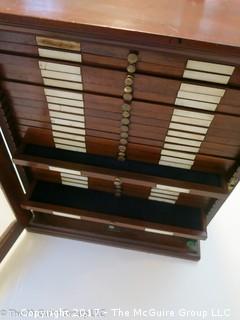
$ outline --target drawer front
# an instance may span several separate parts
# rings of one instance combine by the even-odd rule
[[[219,58],[216,53],[216,49],[205,51],[205,59],[204,52],[198,57],[198,50],[191,48],[187,49],[175,47],[175,51],[180,53],[174,53],[174,48],[166,52],[167,46],[156,48],[160,51],[150,51],[140,48],[132,47],[132,45],[122,46],[93,42],[79,39],[78,37],[73,37],[67,36],[62,38],[56,35],[50,37],[32,34],[11,32],[0,30],[0,50],[5,51],[44,58],[53,58],[57,56],[62,57],[64,61],[68,58],[73,61],[79,62],[76,52],[80,52],[81,62],[88,65],[96,65],[125,70],[127,66],[127,57],[130,51],[138,52],[138,59],[137,68],[139,73],[154,74],[154,75],[196,80],[197,81],[204,81],[216,84],[233,85],[240,86],[240,73],[239,62],[236,57],[240,52],[229,48],[229,53],[233,62],[225,62],[227,55],[221,48],[218,48]]]
[[[153,163],[167,164],[172,166],[217,172],[227,172],[232,166],[240,148],[239,139],[239,119],[232,116],[202,112],[190,112],[183,108],[176,108],[172,106],[133,101],[132,105],[130,126],[125,138],[127,142],[127,155],[128,159],[138,160]],[[121,98],[116,98],[85,93],[80,96],[79,100],[68,98],[72,91],[60,89],[45,88],[37,86],[4,81],[4,87],[8,91],[20,133],[24,136],[28,129],[36,129],[38,133],[34,135],[31,130],[30,138],[32,143],[42,144],[59,147],[82,152],[86,150],[90,153],[106,155],[116,157],[118,151],[120,138],[122,113],[121,108],[122,102]],[[186,122],[194,122],[195,124],[186,124]],[[204,130],[199,134],[199,129]],[[178,162],[174,162],[176,157]]]

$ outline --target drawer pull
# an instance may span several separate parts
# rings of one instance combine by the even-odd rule
[[[127,72],[131,74],[135,73],[136,71],[136,66],[134,65],[128,65],[127,68]]]
[[[129,64],[133,64],[137,63],[138,59],[138,55],[134,53],[129,53],[128,56],[128,60]]]
[[[131,86],[125,86],[124,89],[124,93],[132,93],[133,90]]]
[[[131,111],[131,106],[130,105],[125,103],[125,104],[122,105],[122,111],[126,111],[129,112]]]
[[[129,93],[124,93],[123,96],[124,101],[129,102],[131,102],[133,98],[133,95]]]
[[[134,79],[132,75],[128,75],[125,80],[125,82],[124,82],[126,86],[132,86],[134,81]]]
[[[129,125],[130,124],[130,120],[127,118],[123,117],[121,121],[121,124],[124,125]]]

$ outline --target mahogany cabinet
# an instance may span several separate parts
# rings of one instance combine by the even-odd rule
[[[136,11],[125,1],[120,1],[117,5],[111,1],[73,1],[55,0],[43,2],[18,0],[11,4],[1,0],[0,9],[0,79],[1,91],[0,122],[2,131],[1,148],[1,182],[17,216],[19,227],[33,231],[170,255],[196,260],[200,259],[200,240],[207,239],[207,226],[239,180],[240,138],[240,22],[227,21],[228,15],[233,14],[229,0],[229,12],[222,1],[213,1],[211,9],[205,2],[197,4],[198,12],[191,6],[188,17],[183,14],[189,4],[187,0],[178,1],[177,9],[162,1],[151,0],[152,9],[146,8],[143,1],[132,1],[138,4]],[[219,14],[226,14],[219,27]],[[148,15],[139,20],[143,10],[147,10]],[[210,18],[203,14],[204,9],[209,9]],[[228,22],[228,33],[224,32]],[[218,38],[215,32],[220,28]]]

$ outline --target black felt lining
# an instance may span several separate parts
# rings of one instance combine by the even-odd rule
[[[38,181],[29,200],[40,202],[92,211],[111,215],[116,217],[118,216],[145,221],[198,230],[203,230],[201,216],[202,214],[199,208],[171,204],[132,197],[124,196],[119,198],[109,193],[63,185],[49,182]]]
[[[93,165],[99,167],[104,167],[112,169],[129,171],[130,172],[152,175],[156,177],[160,177],[173,179],[177,179],[185,181],[198,183],[200,184],[221,187],[221,179],[220,175],[216,174],[208,173],[192,170],[183,169],[171,167],[163,166],[156,164],[150,164],[142,162],[130,160],[123,161],[119,161],[113,158],[105,156],[100,156],[92,154],[86,153],[77,152],[34,145],[30,144],[26,146],[24,153],[28,155],[43,157],[45,158],[58,160],[67,161],[75,163],[81,163],[87,165]]]

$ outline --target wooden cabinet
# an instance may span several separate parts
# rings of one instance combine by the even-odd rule
[[[93,23],[92,7],[88,10],[82,7],[83,15],[72,20],[80,4],[68,5],[62,1],[53,1],[53,6],[62,10],[56,19],[55,12],[41,4],[46,11],[46,18],[38,6],[33,5],[26,14],[24,1],[20,1],[16,7],[10,6],[8,12],[0,6],[0,36],[1,128],[27,194],[15,204],[22,210],[19,215],[34,215],[23,224],[31,230],[133,248],[163,253],[198,260],[200,256],[199,240],[206,239],[208,224],[237,182],[240,146],[240,48],[232,33],[226,34],[219,32],[220,44],[215,37],[215,24],[218,19],[213,11],[213,27],[201,34],[197,19],[207,19],[192,11],[196,19],[191,32],[186,28],[177,27],[174,33],[167,22],[165,30],[153,9],[143,25],[134,15],[122,17],[124,24],[132,20],[135,29],[116,27],[113,12],[101,26],[104,21]],[[173,15],[177,20],[181,15],[179,7]],[[169,8],[161,8],[161,0],[157,6],[170,15]],[[143,1],[139,1],[139,11],[143,5]],[[187,4],[182,0],[182,8]]]

